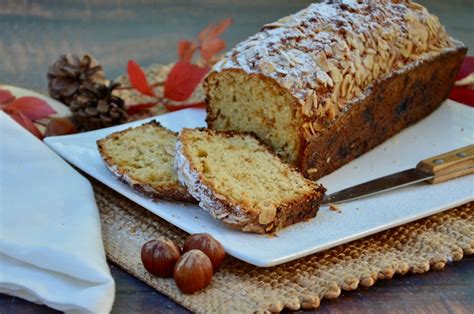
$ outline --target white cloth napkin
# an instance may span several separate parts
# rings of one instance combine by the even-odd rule
[[[4,113],[0,111],[0,292],[16,296],[66,312],[95,313],[109,313],[112,306],[115,292],[115,285],[106,262],[101,235],[99,215],[90,183],[40,141]]]

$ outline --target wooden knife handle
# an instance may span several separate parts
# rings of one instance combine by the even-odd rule
[[[424,172],[436,176],[428,182],[432,184],[443,182],[452,179],[474,173],[474,144],[466,146],[437,156],[436,156],[420,161],[416,168]]]

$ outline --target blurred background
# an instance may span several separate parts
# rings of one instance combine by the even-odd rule
[[[229,17],[234,18],[234,24],[221,36],[227,43],[227,49],[258,31],[263,24],[295,12],[315,1],[297,0],[290,1],[284,0],[166,0],[162,1],[142,0],[135,1],[117,0],[94,0],[78,1],[40,0],[36,1],[0,0],[0,83],[15,85],[39,91],[46,91],[46,75],[48,66],[56,60],[58,56],[67,52],[81,53],[90,52],[105,68],[107,77],[112,79],[124,73],[127,61],[132,58],[144,66],[156,63],[168,63],[177,60],[176,46],[178,39],[192,39],[207,25]],[[452,36],[464,42],[470,49],[469,55],[474,52],[474,0],[423,0],[418,2],[427,7],[431,13],[436,14]]]

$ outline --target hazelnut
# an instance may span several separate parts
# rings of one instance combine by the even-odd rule
[[[174,267],[174,277],[177,287],[184,293],[191,294],[208,286],[212,280],[213,272],[212,263],[205,253],[199,250],[190,250],[182,255]]]
[[[170,239],[159,239],[157,240],[152,240],[144,244],[141,250],[141,256],[142,262],[146,270],[152,274],[156,276],[165,278],[172,277],[174,267],[181,254],[180,248]]]
[[[183,247],[183,251],[186,252],[195,249],[199,250],[203,252],[208,256],[211,261],[213,268],[214,272],[216,272],[221,264],[225,257],[225,251],[221,243],[219,242],[210,235],[206,233],[199,234],[194,234],[188,237],[185,242]]]

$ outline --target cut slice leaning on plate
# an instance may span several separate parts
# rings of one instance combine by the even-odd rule
[[[201,207],[229,226],[246,232],[265,233],[270,233],[292,224],[312,218],[316,215],[321,200],[325,190],[322,186],[304,178],[301,174],[283,162],[273,153],[253,136],[249,134],[226,132],[219,132],[203,129],[183,129],[178,137],[175,161],[179,179],[188,189],[191,194],[198,200]]]

